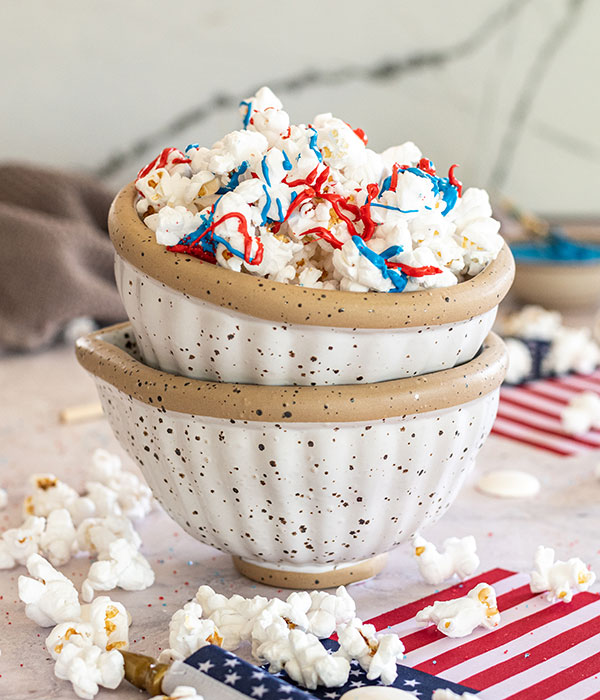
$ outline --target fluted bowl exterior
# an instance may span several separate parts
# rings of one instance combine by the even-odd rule
[[[139,465],[154,494],[170,515],[196,539],[245,560],[291,567],[334,565],[361,560],[388,551],[443,514],[455,498],[494,422],[500,385],[505,367],[505,354],[500,341],[491,334],[488,345],[472,363],[433,375],[372,386],[376,398],[382,390],[391,394],[389,402],[360,400],[360,392],[367,396],[366,387],[310,388],[287,388],[276,394],[273,387],[228,386],[178,378],[146,368],[131,357],[120,367],[123,351],[114,346],[115,361],[111,363],[110,348],[104,355],[91,344],[78,347],[79,361],[94,374],[103,406],[118,441]],[[175,410],[185,389],[194,400],[194,391],[206,395],[186,410]],[[135,349],[123,329],[111,332],[120,345],[135,355]],[[330,397],[324,407],[305,410],[303,404],[321,405],[323,395]],[[454,400],[460,384],[469,400]],[[249,390],[255,397],[265,393],[265,403],[243,396]],[[284,411],[279,419],[277,396],[283,396]],[[318,421],[319,410],[329,418]],[[169,392],[175,397],[169,405]]]
[[[450,368],[472,359],[493,326],[498,305],[512,284],[515,264],[506,245],[486,269],[472,279],[452,287],[397,294],[347,292],[306,288],[288,285],[225,269],[183,254],[171,252],[155,242],[154,235],[139,218],[134,208],[135,188],[130,184],[119,193],[111,209],[108,225],[115,248],[115,275],[119,291],[145,364],[187,377],[214,381],[297,386],[364,384],[411,377]]]

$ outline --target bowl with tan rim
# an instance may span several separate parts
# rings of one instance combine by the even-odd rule
[[[376,382],[425,374],[472,360],[493,325],[498,305],[511,286],[515,266],[506,244],[497,258],[475,277],[452,287],[396,294],[321,290],[284,284],[219,267],[185,254],[171,252],[155,241],[154,233],[141,221],[134,207],[136,192],[132,182],[115,197],[109,216],[109,231],[116,251],[115,272],[118,287],[143,359],[150,366],[192,378],[218,381],[278,385],[322,385]]]
[[[238,570],[256,580],[288,587],[325,587],[370,577],[383,567],[386,552],[408,539],[414,532],[439,518],[454,500],[492,426],[496,413],[500,386],[507,364],[503,342],[491,332],[478,355],[466,364],[426,375],[379,383],[312,387],[253,385],[196,380],[154,369],[141,362],[132,327],[124,323],[88,335],[77,342],[77,356],[81,365],[94,376],[101,401],[116,438],[138,464],[154,494],[168,513],[193,537],[234,556]]]

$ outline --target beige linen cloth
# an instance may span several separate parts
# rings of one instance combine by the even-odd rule
[[[0,167],[0,350],[33,350],[52,342],[70,320],[80,317],[90,317],[103,325],[126,318],[115,286],[113,268],[113,250],[107,231],[107,213],[113,194],[101,184],[88,177],[9,163]]]

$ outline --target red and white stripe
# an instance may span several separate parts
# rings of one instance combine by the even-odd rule
[[[583,391],[590,391],[600,394],[600,369],[591,375],[571,375],[561,378],[540,380],[516,387],[501,387],[500,398],[497,418],[492,430],[493,434],[562,456],[576,455],[591,449],[600,449],[600,430],[591,430],[583,436],[575,436],[565,433],[561,424],[561,412],[571,398]]]
[[[417,669],[464,685],[481,692],[480,697],[495,700],[589,700],[600,697],[600,596],[587,592],[576,594],[571,603],[549,603],[543,595],[530,593],[529,576],[500,569],[494,569],[464,582],[368,620],[379,630],[398,632],[406,648],[405,664]],[[433,626],[422,628],[415,623],[414,617],[418,611],[437,600],[447,600],[464,595],[481,581],[495,586],[502,624],[494,630],[478,629],[466,638],[448,639]]]

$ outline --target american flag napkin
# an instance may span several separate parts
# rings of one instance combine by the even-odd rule
[[[590,391],[600,394],[600,369],[590,375],[571,375],[559,378],[544,379],[527,383],[519,386],[505,386],[501,387],[498,414],[491,433],[564,457],[576,455],[591,449],[600,449],[600,430],[591,430],[583,436],[572,436],[563,431],[560,418],[562,410],[572,397],[583,391]]]
[[[571,603],[548,603],[542,594],[531,594],[528,575],[501,569],[493,569],[459,584],[386,612],[368,621],[380,631],[398,632],[406,648],[404,663],[398,666],[398,677],[394,686],[409,692],[421,700],[429,700],[435,688],[449,688],[459,693],[480,691],[481,700],[600,700],[600,596],[587,592],[576,594]],[[207,646],[170,669],[165,688],[169,693],[178,684],[193,685],[208,700],[215,698],[226,700],[257,698],[264,700],[336,700],[348,690],[365,685],[375,685],[357,665],[353,665],[348,684],[342,688],[311,691],[298,688],[282,674],[275,676],[217,647]],[[482,581],[495,586],[502,622],[495,630],[478,629],[466,638],[448,639],[434,627],[422,628],[413,621],[417,611],[437,600],[448,600],[462,595]],[[332,648],[336,643],[328,639],[325,646]]]

